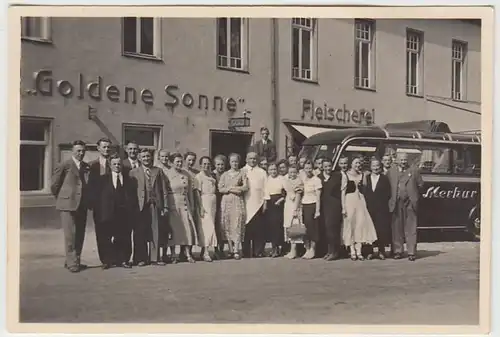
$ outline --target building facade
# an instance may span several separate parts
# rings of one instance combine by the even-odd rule
[[[43,214],[53,210],[54,199],[49,195],[50,175],[55,165],[70,155],[70,143],[77,138],[90,144],[87,161],[97,156],[94,144],[102,137],[109,137],[118,145],[134,139],[143,147],[184,151],[192,150],[201,155],[235,152],[244,153],[250,144],[258,138],[260,127],[268,126],[277,145],[280,158],[297,149],[305,137],[322,130],[412,120],[435,119],[448,123],[453,131],[480,128],[480,24],[457,20],[347,20],[300,18],[288,19],[242,18],[24,18],[22,22],[21,85],[21,187],[22,223],[51,218]]]

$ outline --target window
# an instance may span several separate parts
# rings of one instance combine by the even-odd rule
[[[304,80],[316,80],[316,63],[315,61],[317,45],[317,20],[310,18],[292,18],[292,78]]]
[[[458,41],[453,41],[452,44],[452,99],[457,100],[465,100],[465,72],[467,47],[466,43]]]
[[[123,17],[123,40],[122,42],[124,55],[139,56],[149,58],[154,58],[161,59],[161,22],[160,18],[132,17]]]
[[[355,87],[360,88],[371,89],[375,89],[375,77],[374,73],[375,65],[374,38],[375,34],[375,24],[373,21],[363,20],[355,20]]]
[[[248,48],[248,19],[240,18],[217,18],[217,65],[219,68],[239,70],[248,70],[248,56],[247,52]]]
[[[21,20],[21,37],[24,39],[43,41],[50,42],[51,38],[50,23],[50,18],[46,17],[22,17]]]
[[[423,45],[423,34],[412,30],[407,30],[406,47],[406,93],[412,95],[422,95],[423,69],[422,47]]]
[[[50,160],[51,156],[50,149],[50,124],[47,120],[26,119],[22,119],[20,127],[20,190],[23,192],[35,191],[44,192],[48,191],[50,175]]]
[[[161,145],[160,136],[161,138],[161,127],[157,126],[133,125],[125,125],[123,129],[123,145],[127,144],[129,141],[134,141],[138,144],[141,149],[146,148],[155,151],[159,149]]]
[[[454,149],[453,157],[453,173],[457,174],[466,175],[481,176],[481,147],[478,145],[464,145],[459,148]]]
[[[358,157],[362,159],[362,171],[370,171],[371,161],[372,157],[377,157],[377,154],[381,152],[381,145],[379,140],[354,140],[349,142],[347,146],[342,150],[342,155],[349,158],[349,166],[354,158]],[[339,169],[337,166],[335,169]]]

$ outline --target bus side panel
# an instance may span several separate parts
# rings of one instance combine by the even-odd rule
[[[438,228],[463,227],[470,226],[472,220],[470,218],[471,211],[480,203],[480,184],[478,179],[462,179],[458,181],[453,181],[453,179],[444,179],[440,181],[423,176],[424,184],[419,202],[418,217],[418,228]]]

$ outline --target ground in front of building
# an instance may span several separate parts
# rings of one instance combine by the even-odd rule
[[[45,229],[41,230],[23,230],[21,234],[20,287],[20,322],[70,323],[260,323],[369,324],[445,324],[478,325],[479,318],[479,242],[465,242],[423,243],[419,245],[420,259],[412,263],[405,260],[368,261],[356,262],[345,260],[326,262],[320,259],[310,261],[267,258],[235,261],[230,260],[207,263],[168,265],[164,267],[148,267],[128,269],[116,268],[104,271],[99,268],[95,243],[95,234],[88,230],[82,262],[94,267],[73,275],[63,268],[63,236],[61,231]]]

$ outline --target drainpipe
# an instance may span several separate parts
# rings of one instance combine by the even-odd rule
[[[279,156],[280,142],[280,138],[279,131],[280,127],[279,104],[279,80],[278,76],[279,72],[279,44],[278,23],[278,19],[272,17],[271,22],[271,89],[271,115],[273,122],[273,139],[275,143],[278,154]]]

